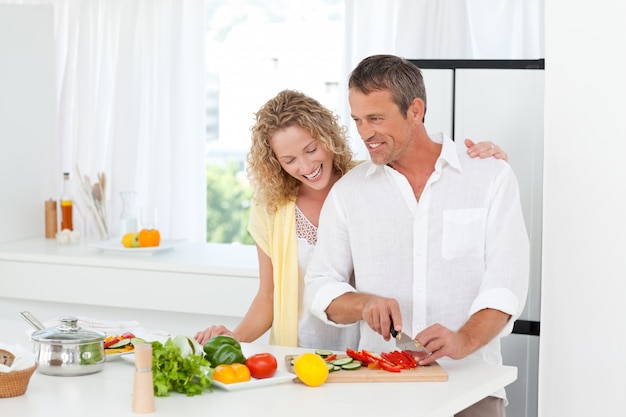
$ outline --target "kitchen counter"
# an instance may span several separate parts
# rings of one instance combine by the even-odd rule
[[[276,385],[235,391],[226,391],[216,387],[199,396],[189,397],[175,393],[168,397],[157,397],[155,401],[156,411],[152,415],[177,417],[185,415],[274,417],[280,415],[297,415],[303,417],[315,417],[335,415],[349,416],[358,415],[363,417],[389,415],[396,417],[447,417],[463,409],[494,391],[515,381],[518,368],[507,366],[496,366],[445,361],[440,364],[450,373],[448,382],[329,383],[314,388],[289,381]],[[32,376],[28,390],[20,397],[0,399],[0,415],[37,417],[53,415],[74,416],[137,416],[132,411],[133,364],[119,358],[106,364],[103,371],[95,374],[75,377],[59,377],[43,375],[37,372]],[[22,320],[0,320],[0,342],[29,344],[25,330],[27,326]],[[243,344],[245,355],[269,351],[277,357],[280,370],[286,372],[282,358],[287,355],[300,353],[308,350],[259,344]]]

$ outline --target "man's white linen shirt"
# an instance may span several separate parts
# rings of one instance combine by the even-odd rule
[[[471,315],[484,308],[498,309],[513,316],[500,336],[509,334],[516,319],[524,308],[528,286],[529,266],[529,243],[520,203],[518,184],[512,169],[506,162],[493,158],[473,159],[456,143],[440,134],[431,139],[443,144],[440,156],[418,202],[407,179],[389,166],[377,166],[368,161],[354,168],[334,185],[325,202],[320,219],[317,245],[305,278],[305,304],[314,315],[329,323],[325,310],[334,299],[347,292],[355,291],[395,298],[400,305],[404,332],[413,336],[432,324],[438,323],[457,331]],[[379,352],[395,350],[393,339],[388,342],[361,320],[359,348]],[[501,365],[500,341],[497,336],[489,344],[465,359]],[[347,283],[352,271],[355,275],[355,289]]]

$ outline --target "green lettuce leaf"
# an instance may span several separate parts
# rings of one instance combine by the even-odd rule
[[[152,365],[154,389],[155,396],[169,396],[171,391],[182,393],[188,396],[200,395],[206,389],[210,389],[212,381],[213,369],[209,367],[209,362],[201,355],[189,354],[187,351],[184,357],[181,350],[172,339],[168,339],[164,345],[157,341],[151,343],[153,350]]]

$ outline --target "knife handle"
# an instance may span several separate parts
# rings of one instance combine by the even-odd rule
[[[390,332],[392,336],[392,337],[397,338],[398,334],[394,327],[393,321],[391,321],[390,328]]]

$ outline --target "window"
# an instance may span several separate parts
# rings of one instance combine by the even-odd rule
[[[260,106],[283,89],[295,89],[308,94],[336,112],[339,98],[338,84],[343,44],[344,0],[315,0],[304,2],[265,0],[212,0],[206,2],[206,115],[207,211],[207,241],[217,243],[254,243],[246,230],[251,191],[246,179],[245,160],[250,144],[250,130],[255,113]]]

